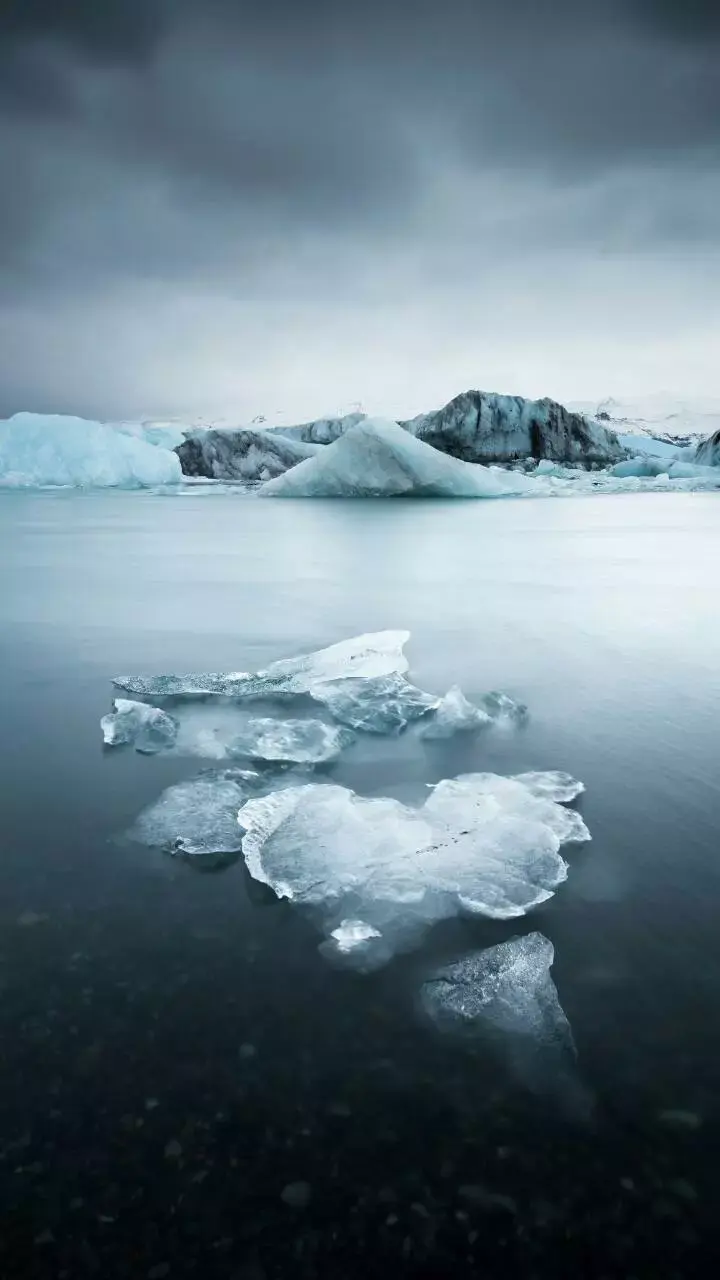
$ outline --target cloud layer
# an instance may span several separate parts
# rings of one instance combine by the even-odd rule
[[[173,413],[243,418],[255,412],[318,413],[361,398],[373,409],[410,413],[444,399],[467,385],[567,397],[668,385],[712,391],[720,293],[720,77],[720,12],[713,2],[660,0],[556,1],[550,8],[525,0],[368,1],[212,0],[10,0],[0,13],[0,157],[5,178],[0,215],[0,413],[23,407],[113,416]]]

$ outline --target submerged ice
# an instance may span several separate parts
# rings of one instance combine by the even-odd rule
[[[161,709],[142,702],[124,699],[114,699],[114,711],[101,718],[101,725],[105,745],[112,746],[133,744],[139,753],[153,754],[171,747],[176,743],[179,726],[178,721]]]
[[[244,832],[243,853],[250,875],[272,888],[278,897],[319,909],[330,935],[346,919],[360,919],[381,934],[384,945],[433,920],[466,911],[500,919],[520,916],[552,895],[567,874],[567,864],[558,851],[563,843],[591,838],[581,816],[552,797],[569,793],[566,775],[549,775],[544,796],[536,773],[529,787],[521,779],[474,773],[438,783],[421,808],[411,808],[391,798],[365,798],[342,786],[315,784],[290,788],[245,802],[237,817]]]

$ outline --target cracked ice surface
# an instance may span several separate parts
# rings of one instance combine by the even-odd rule
[[[100,722],[105,744],[111,746],[133,744],[138,752],[152,754],[172,747],[176,740],[179,726],[177,721],[162,710],[142,702],[124,699],[114,699],[114,711],[103,717]]]
[[[330,935],[342,920],[359,918],[383,935],[383,942],[463,910],[499,919],[521,916],[551,895],[567,875],[567,864],[558,851],[563,843],[591,838],[580,814],[537,792],[542,785],[534,774],[532,788],[517,779],[476,773],[438,783],[422,807],[413,809],[391,798],[364,798],[341,786],[316,784],[290,788],[248,801],[237,815],[244,832],[243,853],[250,874],[282,897],[320,910]]]

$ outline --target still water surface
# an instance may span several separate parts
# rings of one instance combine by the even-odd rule
[[[720,1129],[720,581],[720,508],[715,494],[652,494],[534,502],[265,502],[246,496],[43,493],[0,497],[3,712],[1,935],[0,1268],[4,1277],[149,1276],[287,1277],[512,1275],[687,1276],[715,1256],[716,1146]],[[98,721],[109,708],[114,673],[250,670],[364,631],[407,627],[412,679],[434,692],[459,682],[469,699],[498,688],[529,704],[531,719],[524,729],[424,745],[412,737],[374,740],[336,766],[332,777],[362,792],[419,801],[428,782],[470,770],[566,769],[587,783],[581,807],[594,841],[570,853],[570,877],[551,901],[518,923],[455,919],[427,934],[422,945],[369,977],[331,968],[319,954],[313,922],[257,890],[240,866],[205,876],[159,853],[117,839],[166,785],[197,773],[200,761],[103,751]],[[555,944],[554,978],[578,1048],[578,1076],[595,1100],[594,1118],[583,1125],[556,1099],[530,1093],[491,1046],[453,1042],[424,1026],[415,1007],[418,985],[436,963],[535,928]],[[282,1189],[299,1181],[303,1208],[284,1203]]]

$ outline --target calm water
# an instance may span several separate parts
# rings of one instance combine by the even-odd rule
[[[650,495],[497,503],[285,503],[199,493],[178,497],[123,494],[11,494],[0,497],[3,714],[1,918],[0,1271],[4,1277],[301,1277],[519,1275],[688,1276],[715,1257],[716,1157],[720,1123],[720,844],[720,507],[716,495]],[[239,865],[210,876],[117,838],[166,785],[198,772],[199,761],[103,752],[99,730],[117,672],[249,669],[359,633],[389,627],[409,628],[412,677],[437,692],[458,681],[470,698],[497,687],[528,703],[532,720],[521,730],[424,747],[413,738],[374,741],[336,767],[335,776],[363,793],[419,797],[426,782],[468,770],[568,769],[587,783],[582,809],[594,842],[570,854],[570,879],[547,905],[513,926],[473,919],[446,923],[427,935],[423,946],[369,977],[335,970],[320,957],[314,923],[256,890]],[[556,945],[554,977],[578,1047],[578,1076],[595,1098],[594,1119],[582,1124],[555,1098],[529,1093],[487,1044],[461,1045],[423,1026],[414,1005],[418,984],[434,963],[536,927]],[[308,1183],[306,1206],[292,1209],[280,1196],[294,1182]]]

